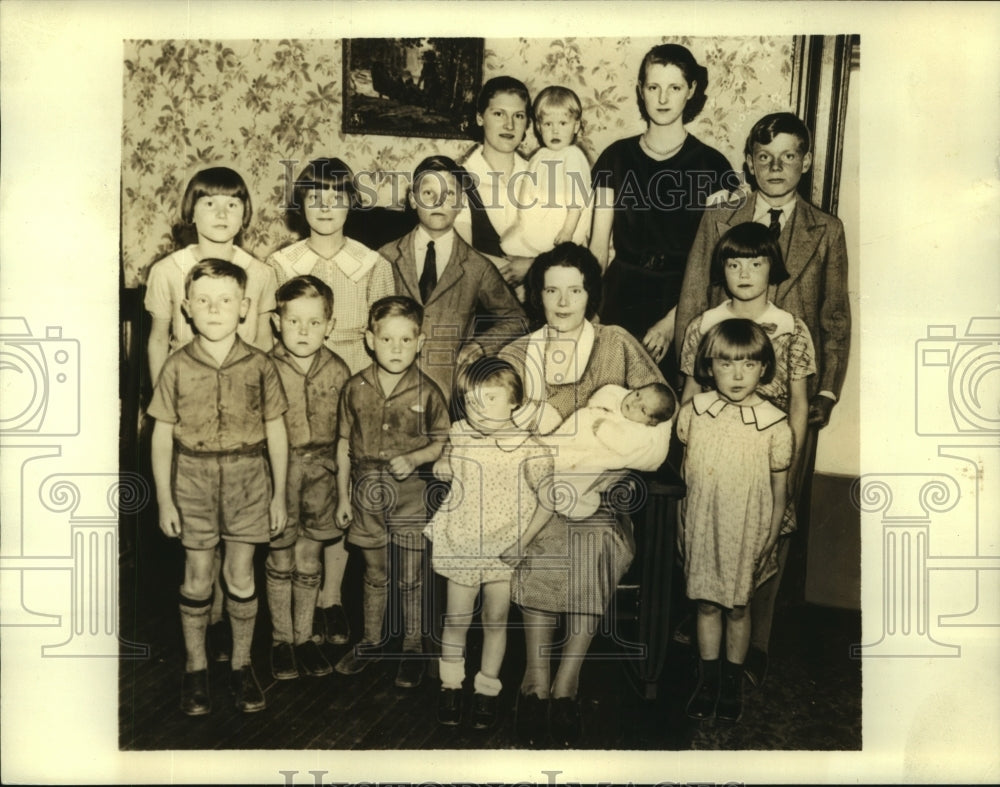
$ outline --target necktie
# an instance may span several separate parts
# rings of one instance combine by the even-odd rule
[[[780,209],[769,209],[770,221],[768,229],[776,239],[780,234],[781,230],[780,219],[783,211]]]
[[[434,247],[434,241],[428,242],[424,262],[424,266],[419,281],[419,286],[422,302],[426,304],[437,283],[436,259],[436,255]]]

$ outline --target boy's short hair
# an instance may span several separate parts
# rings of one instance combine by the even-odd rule
[[[275,294],[276,304],[276,312],[281,315],[286,305],[292,301],[302,298],[320,298],[323,302],[325,315],[328,320],[332,315],[334,296],[330,287],[320,279],[311,275],[302,275],[290,279],[279,287]]]
[[[368,322],[368,330],[374,332],[376,324],[383,319],[396,316],[408,319],[414,323],[419,333],[422,328],[424,312],[422,306],[410,297],[397,295],[384,297],[374,302],[370,308]]]
[[[708,83],[708,70],[697,62],[693,55],[686,47],[676,44],[661,44],[650,49],[644,57],[640,65],[636,90],[639,108],[642,119],[648,123],[650,119],[646,110],[642,94],[642,90],[645,85],[648,68],[653,65],[674,65],[681,71],[688,85],[695,84],[695,92],[686,103],[682,115],[682,123],[687,124],[700,114],[707,100],[706,91]]]
[[[764,257],[769,260],[769,284],[778,284],[788,279],[789,274],[785,265],[779,243],[768,227],[758,222],[746,222],[734,226],[721,236],[714,248],[710,265],[710,282],[715,285],[725,288],[725,263],[732,259]]]
[[[553,108],[566,109],[574,119],[579,120],[582,116],[582,104],[576,93],[572,90],[563,86],[548,86],[537,94],[532,107],[533,114],[536,119],[540,117],[547,108]]]
[[[244,206],[242,228],[246,229],[249,225],[252,215],[252,208],[249,191],[243,178],[233,169],[219,166],[201,170],[195,174],[187,184],[181,205],[181,217],[184,223],[192,225],[194,206],[201,197],[221,195],[240,199]]]
[[[360,199],[356,186],[354,173],[344,160],[333,158],[318,158],[310,161],[301,171],[293,185],[291,210],[300,211],[306,206],[306,192],[317,189],[322,190],[327,189],[344,192],[348,195],[351,209],[359,207]]]
[[[524,390],[522,378],[513,365],[506,360],[493,356],[481,356],[459,371],[455,378],[453,398],[453,408],[458,419],[468,418],[465,400],[468,394],[483,385],[494,385],[505,388],[508,392],[512,404],[519,408],[524,402]]]
[[[658,403],[654,410],[647,411],[647,415],[658,423],[661,423],[670,419],[673,415],[676,409],[676,398],[674,393],[668,385],[658,382],[653,382],[641,387],[641,389],[650,389],[657,395]]]
[[[746,142],[744,153],[748,156],[753,155],[753,144],[768,145],[778,134],[787,133],[798,138],[800,145],[800,152],[803,156],[811,151],[811,135],[805,123],[793,113],[782,112],[767,115],[756,122],[749,132]]]
[[[764,367],[760,380],[761,385],[769,383],[774,377],[776,361],[774,352],[771,342],[763,328],[752,320],[735,318],[722,321],[709,329],[700,340],[694,364],[694,378],[701,386],[716,388],[711,368],[713,359],[734,360],[753,360],[760,361]]]
[[[200,261],[189,270],[185,278],[184,293],[187,298],[192,284],[200,278],[230,278],[236,281],[241,291],[245,293],[247,282],[247,274],[243,268],[231,262],[215,258],[207,258]]]
[[[411,183],[411,190],[415,190],[420,179],[428,173],[450,174],[455,178],[460,191],[464,193],[470,186],[472,181],[472,175],[451,158],[443,155],[432,155],[422,160],[413,171]]]

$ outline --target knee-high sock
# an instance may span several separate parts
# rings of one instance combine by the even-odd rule
[[[265,587],[268,606],[272,622],[272,641],[277,642],[293,643],[292,603],[293,601],[292,572],[279,570],[266,563],[265,568]]]
[[[233,670],[237,670],[246,665],[250,664],[250,654],[254,627],[258,610],[258,600],[255,592],[250,598],[239,598],[227,593],[226,600],[226,608],[230,618],[233,636],[233,646],[231,664]]]
[[[293,601],[293,623],[294,644],[298,645],[304,643],[312,637],[314,616],[321,577],[321,573],[307,574],[296,571],[292,577],[291,585]]]
[[[192,599],[181,593],[179,600],[182,630],[186,653],[186,661],[185,670],[189,672],[207,669],[206,637],[211,601],[211,596],[203,599]]]
[[[367,644],[379,644],[382,640],[382,630],[386,608],[388,592],[388,581],[380,585],[374,585],[365,580],[363,584],[363,615],[364,621],[362,641]]]
[[[422,652],[423,592],[423,552],[417,550],[399,549],[401,567],[399,584],[403,616],[404,630],[403,652]]]

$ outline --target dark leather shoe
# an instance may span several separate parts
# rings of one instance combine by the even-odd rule
[[[719,690],[718,677],[713,681],[705,680],[703,676],[698,682],[694,691],[686,707],[688,717],[699,721],[713,718],[715,716]]]
[[[236,708],[243,713],[251,713],[264,710],[266,706],[264,695],[255,675],[252,665],[248,664],[237,670],[231,670],[231,686],[235,699]]]
[[[425,662],[423,654],[403,652],[403,657],[398,666],[396,677],[394,682],[396,687],[405,688],[416,688],[421,684],[425,671]]]
[[[228,621],[224,619],[209,625],[207,629],[207,647],[210,659],[217,663],[229,662],[231,658],[231,631]]]
[[[295,646],[295,658],[301,672],[308,676],[315,677],[323,677],[331,674],[333,669],[317,643],[313,640],[308,640],[303,643]]]
[[[347,644],[350,639],[350,625],[345,611],[342,605],[337,604],[329,607],[324,607],[319,610],[323,635],[327,643],[337,645]]]
[[[489,696],[478,693],[474,693],[472,698],[471,717],[471,724],[473,729],[480,730],[487,730],[492,728],[496,724],[498,713],[498,696]]]
[[[768,656],[767,652],[757,647],[751,646],[747,654],[743,667],[743,672],[750,684],[755,688],[760,688],[763,684],[766,678],[768,669]]]
[[[519,692],[515,705],[515,733],[519,744],[524,747],[540,747],[545,744],[548,734],[548,722],[549,700],[541,698],[534,694],[528,695]]]
[[[462,715],[462,693],[460,689],[454,689],[442,688],[439,694],[437,714],[437,719],[440,724],[447,726],[456,726],[460,724]]]
[[[579,700],[575,698],[552,698],[549,719],[549,730],[555,745],[566,748],[572,748],[579,742],[583,734],[582,717]]]
[[[335,671],[340,674],[347,675],[351,675],[358,674],[370,664],[380,661],[382,657],[380,653],[374,652],[370,655],[362,655],[358,653],[359,648],[362,654],[374,647],[370,644],[364,643],[358,643],[344,654],[334,667]]]
[[[208,684],[208,672],[207,669],[183,673],[180,706],[183,713],[190,716],[198,716],[210,713],[211,708]]]
[[[297,667],[292,644],[288,642],[277,642],[272,645],[270,656],[270,664],[272,676],[277,680],[291,680],[299,677],[299,671]]]

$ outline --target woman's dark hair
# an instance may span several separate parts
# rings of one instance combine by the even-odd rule
[[[248,188],[242,177],[233,169],[226,167],[213,167],[198,171],[187,184],[181,205],[181,217],[183,222],[189,225],[193,224],[193,213],[195,204],[201,197],[221,195],[240,199],[244,205],[242,224],[243,229],[248,228],[252,215],[252,207]]]
[[[524,402],[524,391],[522,378],[511,363],[495,356],[481,356],[460,370],[455,376],[452,403],[456,419],[467,419],[466,396],[477,388],[484,385],[494,385],[504,387],[509,393],[511,403],[519,408]]]
[[[712,373],[712,359],[732,360],[759,360],[764,368],[760,380],[761,385],[769,383],[774,377],[776,362],[774,351],[769,338],[761,326],[751,320],[745,319],[727,319],[711,327],[700,340],[694,363],[694,377],[699,384],[705,387],[715,388],[715,383]]]
[[[532,122],[532,105],[529,91],[525,84],[516,78],[505,76],[498,76],[490,79],[483,85],[477,97],[476,108],[477,115],[483,115],[493,97],[499,94],[506,93],[514,94],[523,100],[529,127]],[[482,129],[477,123],[473,122],[472,127],[477,138],[480,143],[484,139]]]
[[[692,54],[686,47],[675,44],[661,44],[648,51],[640,65],[636,90],[640,114],[645,122],[649,122],[650,118],[646,110],[642,92],[645,85],[648,68],[653,65],[674,65],[681,71],[689,86],[695,83],[695,92],[687,102],[682,114],[682,123],[687,124],[700,114],[707,100],[706,93],[708,82],[708,70],[697,62]]]
[[[542,293],[544,288],[545,274],[551,267],[566,267],[578,269],[583,277],[583,285],[588,297],[587,307],[585,313],[586,319],[592,319],[600,308],[602,296],[602,271],[596,257],[585,247],[569,242],[564,242],[549,251],[539,255],[534,261],[528,271],[525,280],[527,312],[534,327],[539,327],[545,323],[544,309],[542,303]]]
[[[756,222],[746,222],[734,226],[725,233],[715,245],[710,266],[710,280],[713,285],[725,287],[725,265],[730,259],[765,257],[770,261],[768,284],[778,284],[788,279],[789,275],[783,260],[783,256],[778,242],[767,226]]]

